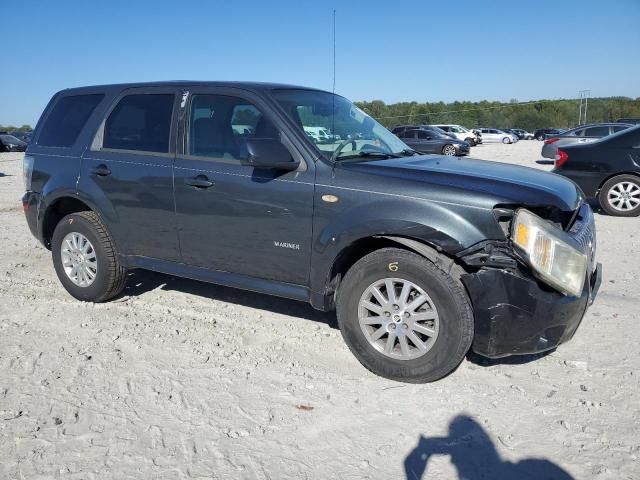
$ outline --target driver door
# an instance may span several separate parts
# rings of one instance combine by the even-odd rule
[[[203,88],[187,92],[181,121],[182,143],[179,147],[174,167],[175,197],[181,255],[184,263],[197,267],[301,285],[308,285],[311,248],[314,182],[314,165],[306,162],[288,139],[282,122],[257,95],[233,88]],[[241,163],[243,141],[247,138],[278,138],[294,157],[302,161],[296,171],[284,173],[273,170],[255,168]]]

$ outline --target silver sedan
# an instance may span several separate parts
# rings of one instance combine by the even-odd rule
[[[601,138],[633,126],[632,125],[619,123],[602,123],[598,124],[582,125],[566,131],[561,134],[552,136],[544,141],[541,153],[544,158],[555,159],[558,148],[565,146],[592,142]]]

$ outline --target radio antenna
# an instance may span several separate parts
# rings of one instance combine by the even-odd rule
[[[332,93],[334,93],[335,95],[336,76],[336,11],[334,8],[333,13],[333,78]]]

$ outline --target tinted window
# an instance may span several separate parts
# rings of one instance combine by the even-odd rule
[[[406,129],[400,136],[400,138],[408,139],[412,139],[415,138],[416,129]]]
[[[624,126],[613,126],[613,132],[615,133],[626,129],[630,127]]]
[[[169,140],[174,99],[174,94],[136,94],[123,97],[106,120],[104,135],[103,148],[167,153],[169,150]]]
[[[585,129],[585,131],[584,135],[588,137],[601,137],[609,135],[609,127],[607,126],[601,126],[597,127],[593,127]]]
[[[423,130],[419,130],[418,132],[417,130],[417,138],[426,140],[431,138],[431,133]]]
[[[237,97],[218,95],[194,95],[192,99],[189,128],[189,142],[188,150],[191,155],[203,156],[240,161],[243,141],[248,138],[269,138],[280,139],[280,133],[273,123],[267,118],[262,113],[256,106],[245,100]]]
[[[584,136],[585,130],[586,129],[580,129],[575,131],[570,135],[575,136]]]
[[[57,101],[43,126],[38,139],[38,144],[43,146],[62,147],[71,147],[76,140],[81,130],[92,113],[104,96],[103,94],[92,94],[90,95],[84,95],[66,96]]]

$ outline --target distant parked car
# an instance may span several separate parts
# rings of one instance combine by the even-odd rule
[[[589,143],[606,136],[626,129],[632,126],[631,124],[609,123],[596,124],[582,125],[566,131],[558,135],[547,138],[544,142],[541,153],[544,158],[554,159],[558,148],[578,143]]]
[[[464,127],[459,125],[449,124],[445,124],[441,125],[431,125],[431,126],[439,128],[448,133],[452,134],[459,140],[464,141],[468,143],[473,146],[479,143],[475,133],[472,131]]]
[[[553,172],[567,177],[578,184],[587,197],[597,198],[605,211],[611,215],[622,216],[640,216],[640,125],[638,125],[586,144],[575,144],[560,148],[557,153]]]
[[[414,150],[423,153],[441,154],[452,156],[461,156],[468,155],[470,150],[470,145],[466,142],[451,138],[438,128],[432,127],[401,127],[396,134],[405,143]]]
[[[517,135],[510,133],[506,132],[502,130],[490,128],[481,128],[480,130],[484,143],[496,142],[500,142],[506,144],[516,143],[519,140]]]
[[[27,143],[11,135],[7,134],[0,134],[0,152],[25,152],[27,145]]]
[[[546,139],[548,135],[557,135],[563,132],[565,130],[554,128],[546,128],[544,129],[539,129],[534,132],[534,138],[541,141]]]
[[[11,135],[26,143],[29,143],[31,139],[32,133],[33,132],[21,131],[15,131],[11,133]]]
[[[510,132],[516,134],[519,138],[521,140],[530,140],[534,139],[534,134],[522,129],[510,129]]]
[[[419,128],[432,129],[445,136],[452,139],[457,140],[457,138],[455,134],[449,132],[445,132],[445,131],[437,127],[429,125],[423,124],[418,125],[401,125],[393,127],[392,132],[393,133],[398,136],[402,132],[406,129],[411,128]]]
[[[617,120],[617,123],[636,124],[640,124],[640,118],[622,118]]]

